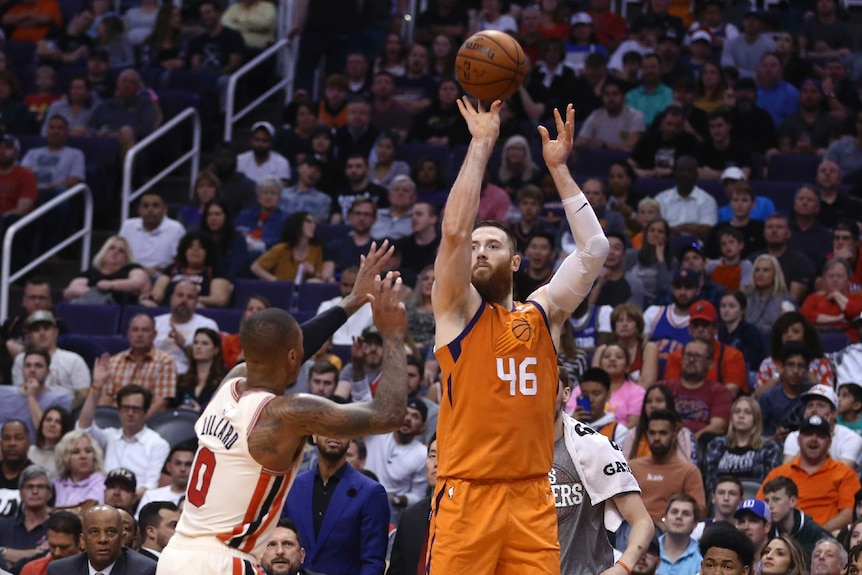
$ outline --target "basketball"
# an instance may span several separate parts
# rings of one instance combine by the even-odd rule
[[[532,328],[529,322],[524,318],[515,318],[512,323],[512,333],[519,341],[526,342],[530,340],[532,336]]]
[[[475,34],[466,40],[460,48],[456,56],[455,66],[457,77],[464,90],[472,96],[484,101],[504,100],[518,90],[524,80],[526,72],[526,58],[522,48],[516,40],[507,33],[496,31],[483,31]]]

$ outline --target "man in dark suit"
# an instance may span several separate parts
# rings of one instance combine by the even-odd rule
[[[301,540],[305,542],[307,554],[303,563],[306,568],[325,573],[337,573],[345,575],[378,575],[383,572],[388,541],[389,507],[386,492],[381,485],[354,470],[345,460],[350,440],[315,436],[319,456],[317,468],[298,475],[293,487],[288,495],[282,516],[291,518],[295,523]]]
[[[261,565],[267,575],[324,575],[301,567],[301,563],[305,560],[306,554],[301,542],[296,526],[292,520],[285,518],[281,518],[274,531],[261,558]]]
[[[85,549],[84,553],[52,562],[48,566],[48,575],[89,575],[92,569],[96,574],[103,573],[105,569],[111,568],[111,575],[155,575],[157,563],[124,546],[122,539],[123,526],[120,514],[115,508],[105,505],[89,508],[83,515],[83,531],[82,542]]]
[[[385,575],[414,575],[417,571],[418,566],[425,563],[427,552],[427,538],[429,529],[431,506],[431,494],[407,508],[402,515],[396,531],[390,558],[390,565]],[[428,444],[428,453],[426,461],[426,472],[429,486],[435,486],[437,476],[437,449],[436,434],[433,434]]]
[[[143,539],[139,553],[144,556],[158,562],[161,552],[174,534],[179,517],[178,507],[170,501],[153,501],[148,503],[140,510],[138,523]]]

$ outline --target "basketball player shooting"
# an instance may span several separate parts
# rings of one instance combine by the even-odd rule
[[[384,278],[376,277],[371,295],[373,318],[383,340],[383,368],[376,394],[372,402],[344,405],[311,394],[284,395],[285,389],[294,383],[303,361],[303,334],[294,318],[281,309],[271,308],[254,314],[241,326],[240,339],[247,366],[231,371],[195,425],[199,445],[190,476],[186,505],[173,537],[161,555],[157,575],[251,575],[264,573],[257,563],[275,527],[301,458],[305,437],[313,433],[333,437],[353,437],[396,430],[403,422],[407,404],[406,360],[404,342],[407,327],[405,307],[400,302],[401,279],[391,272]]]
[[[555,109],[557,139],[551,139],[545,127],[539,127],[544,159],[559,193],[578,249],[566,258],[548,284],[537,289],[525,303],[513,302],[513,274],[521,265],[514,237],[510,229],[496,222],[476,222],[483,175],[499,134],[501,101],[495,101],[487,112],[464,98],[457,103],[472,136],[467,155],[447,200],[431,298],[436,322],[435,353],[442,371],[442,394],[438,424],[438,477],[433,500],[427,559],[431,575],[528,573],[559,575],[560,566],[556,513],[548,476],[554,453],[554,410],[558,378],[556,351],[563,323],[586,296],[610,251],[608,241],[589,203],[572,178],[566,163],[572,149],[574,134],[574,109],[568,105],[564,120]]]

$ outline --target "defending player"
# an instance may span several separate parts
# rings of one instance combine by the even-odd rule
[[[438,426],[438,478],[434,497],[428,559],[431,575],[514,573],[560,574],[560,562],[555,508],[548,477],[554,458],[554,408],[558,378],[556,348],[563,323],[588,293],[609,251],[609,244],[590,205],[570,175],[566,162],[574,139],[574,109],[568,105],[565,121],[555,109],[557,139],[551,141],[547,129],[540,127],[544,159],[559,192],[577,246],[548,284],[536,290],[525,304],[512,302],[513,273],[520,265],[512,233],[492,222],[475,225],[483,174],[499,133],[501,101],[494,102],[488,112],[476,108],[465,98],[457,102],[472,136],[465,160],[450,193],[442,226],[442,238],[436,262],[432,301],[436,324],[435,353],[442,370],[442,395]]]
[[[195,425],[199,443],[190,478],[185,509],[173,537],[160,558],[157,574],[249,575],[262,572],[257,564],[276,524],[301,455],[305,436],[311,434],[351,437],[394,430],[403,423],[407,398],[405,350],[406,312],[399,300],[401,282],[391,272],[385,279],[375,278],[372,303],[373,317],[383,339],[383,370],[376,396],[371,403],[342,405],[308,394],[283,395],[286,388],[294,383],[302,362],[303,336],[298,324],[286,311],[271,308],[254,314],[241,327],[240,340],[246,361],[247,376],[231,377],[243,369],[232,370]]]

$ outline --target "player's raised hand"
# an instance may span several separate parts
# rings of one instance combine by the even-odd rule
[[[499,136],[500,126],[500,119],[499,112],[502,105],[502,101],[498,100],[491,104],[490,110],[485,111],[481,103],[477,101],[477,107],[474,107],[468,98],[465,96],[456,101],[460,111],[466,122],[472,137],[476,140],[490,141],[493,145]]]
[[[547,167],[551,168],[556,166],[565,165],[571,153],[573,147],[575,127],[575,112],[572,104],[569,104],[566,109],[565,123],[558,109],[554,109],[554,113],[557,135],[556,139],[550,139],[550,135],[547,129],[543,126],[538,126],[538,131],[541,137],[543,155]]]
[[[388,240],[384,240],[379,246],[373,241],[367,255],[361,256],[360,265],[351,293],[340,304],[350,316],[369,300],[374,288],[374,281],[381,273],[394,254],[394,246],[390,245]],[[400,273],[396,271],[394,277],[399,277]]]
[[[374,280],[374,286],[371,303],[374,323],[383,337],[392,336],[403,338],[406,334],[407,328],[406,308],[401,301],[400,293],[402,282],[401,278],[396,276],[393,272],[389,272],[384,278],[377,276]]]

